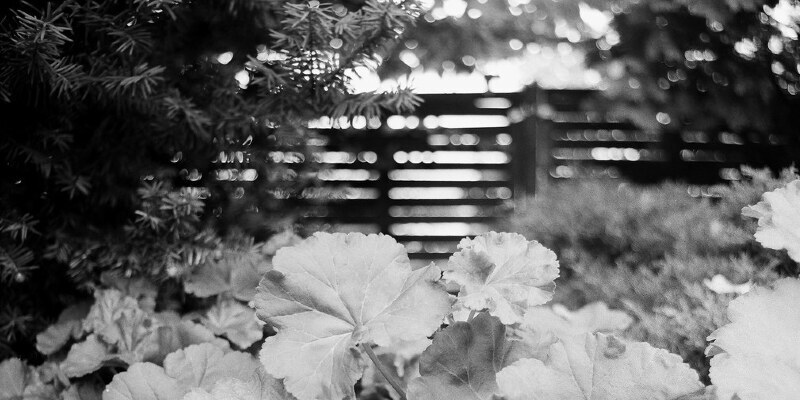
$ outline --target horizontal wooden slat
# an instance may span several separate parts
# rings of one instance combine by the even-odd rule
[[[597,90],[589,89],[540,89],[540,94],[536,99],[557,111],[576,111],[581,110],[585,102],[601,95]]]
[[[409,163],[397,164],[393,160],[390,162],[384,162],[368,163],[364,162],[342,163],[313,163],[320,167],[331,169],[365,169],[369,170],[382,169],[453,169],[502,170],[510,168],[510,163]],[[301,164],[286,164],[286,167],[302,168]]]
[[[423,217],[391,217],[391,224],[410,223],[449,223],[453,222],[460,223],[482,223],[497,220],[497,217],[483,216],[425,216]],[[325,220],[334,221],[338,223],[376,223],[377,216],[353,215],[349,216],[336,216],[314,217],[303,217],[307,220]]]
[[[314,129],[319,135],[325,136],[328,141],[327,145],[335,145],[345,143],[350,143],[360,145],[370,145],[376,143],[381,143],[386,144],[387,141],[396,141],[402,143],[412,142],[416,139],[423,139],[432,134],[469,134],[481,137],[489,137],[503,133],[510,133],[512,127],[476,127],[454,128],[439,128],[427,129],[423,127],[412,129],[403,129],[393,130],[384,128],[373,130],[337,129],[333,128],[327,129],[322,128]]]
[[[300,205],[306,204],[311,205],[318,205],[327,204],[333,206],[345,204],[349,207],[373,207],[380,204],[385,204],[388,206],[456,206],[463,205],[486,206],[497,206],[505,203],[509,200],[480,198],[482,199],[382,199],[329,199],[325,200],[317,199],[293,199],[294,203]]]
[[[468,189],[475,188],[512,187],[514,182],[506,181],[387,181],[392,188],[408,187],[406,188],[430,188],[439,187],[462,188]],[[382,181],[325,181],[325,185],[337,187],[342,186],[357,188],[377,188],[384,184]]]
[[[606,141],[586,140],[575,141],[565,140],[553,140],[553,148],[588,148],[603,147],[607,148],[611,147],[618,148],[652,148],[657,149],[663,147],[658,143],[646,141],[620,141],[610,140]]]
[[[413,241],[426,242],[458,242],[462,239],[466,237],[470,238],[474,238],[474,235],[470,236],[458,236],[454,235],[442,236],[435,236],[407,235],[395,235],[394,238],[399,242],[409,242]]]
[[[635,128],[630,123],[620,122],[598,121],[555,121],[549,120],[545,122],[549,128],[557,130],[612,130],[617,129],[622,130],[631,129]]]
[[[434,253],[420,252],[418,253],[408,253],[409,258],[413,260],[441,260],[443,261],[448,259],[453,253],[449,252],[443,253]]]
[[[520,93],[495,94],[491,93],[485,93],[475,94],[469,93],[467,94],[427,94],[421,95],[423,103],[415,109],[414,114],[422,116],[429,115],[462,114],[487,114],[491,115],[504,114],[504,110],[500,109],[477,108],[476,99],[497,98],[502,98],[510,100],[512,105],[519,104],[521,97]]]

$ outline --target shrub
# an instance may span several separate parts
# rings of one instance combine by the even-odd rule
[[[708,189],[712,197],[692,198],[684,185],[669,183],[651,187],[640,187],[625,183],[602,181],[579,181],[555,185],[547,194],[534,200],[507,220],[505,228],[541,242],[559,254],[563,271],[556,300],[573,308],[598,300],[607,301],[637,318],[629,331],[629,335],[680,355],[707,379],[709,365],[704,353],[707,336],[725,322],[724,311],[735,292],[717,293],[707,285],[717,275],[735,284],[765,284],[782,275],[796,275],[799,267],[785,252],[765,248],[752,237],[758,221],[740,216],[743,207],[758,202],[764,192],[777,188],[798,177],[793,170],[786,170],[776,179],[768,171],[743,168],[745,180]]]
[[[181,288],[182,278],[209,263],[218,263],[231,253],[249,253],[255,239],[261,241],[291,225],[294,208],[285,198],[296,198],[309,181],[301,165],[284,163],[272,155],[289,153],[299,159],[305,157],[308,119],[327,115],[336,119],[362,115],[373,118],[384,109],[408,110],[417,100],[408,90],[383,93],[351,93],[352,68],[376,66],[378,53],[419,15],[416,2],[366,1],[356,5],[313,1],[245,0],[25,1],[13,0],[0,10],[0,117],[3,121],[0,156],[0,359],[13,355],[39,360],[32,339],[68,305],[90,296],[89,288],[101,287],[103,274],[110,271],[125,279],[144,278],[164,286]]]

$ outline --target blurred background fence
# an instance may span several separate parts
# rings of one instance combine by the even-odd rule
[[[323,167],[318,176],[327,186],[345,188],[340,199],[324,199],[308,213],[307,220],[332,224],[334,230],[345,231],[383,232],[391,234],[406,245],[412,259],[428,260],[446,258],[454,249],[459,238],[488,230],[491,220],[500,216],[516,192],[528,190],[514,172],[524,166],[511,160],[525,161],[525,153],[514,154],[517,146],[515,119],[520,120],[522,93],[502,94],[449,94],[423,95],[424,102],[413,115],[391,116],[381,122],[353,120],[352,125],[338,129],[320,128],[321,140],[314,159]]]
[[[571,179],[611,179],[624,178],[641,183],[654,183],[666,180],[686,181],[690,195],[707,195],[707,185],[740,179],[739,165],[782,167],[791,163],[791,155],[798,147],[797,139],[777,136],[744,136],[722,131],[649,132],[637,129],[628,122],[611,120],[595,107],[602,100],[601,93],[593,90],[543,89],[535,86],[516,93],[446,94],[422,95],[424,102],[413,115],[393,115],[381,121],[354,120],[350,123],[321,120],[315,124],[320,135],[312,147],[313,159],[321,168],[318,176],[326,188],[338,189],[339,197],[312,200],[304,222],[317,223],[337,231],[381,232],[390,234],[406,245],[412,259],[421,261],[446,259],[455,249],[458,239],[488,231],[494,221],[526,197],[545,191],[548,185]]]

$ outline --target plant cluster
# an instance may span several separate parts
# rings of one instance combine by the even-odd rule
[[[597,302],[575,312],[543,305],[552,299],[559,266],[554,252],[518,234],[491,233],[461,240],[458,251],[441,270],[433,264],[413,270],[403,246],[384,235],[318,233],[305,240],[277,251],[267,272],[248,262],[239,262],[205,269],[193,280],[187,280],[185,290],[200,296],[216,296],[216,303],[203,315],[180,316],[170,312],[154,312],[155,290],[139,281],[127,281],[126,286],[98,291],[93,304],[66,309],[59,322],[37,337],[41,351],[56,354],[65,343],[73,342],[65,356],[33,368],[14,358],[0,363],[0,394],[12,399],[28,396],[73,398],[99,397],[100,389],[104,400],[128,400],[146,398],[203,400],[226,399],[355,399],[358,380],[374,384],[360,393],[362,398],[391,397],[414,399],[529,399],[538,398],[645,399],[789,399],[797,393],[797,329],[800,323],[795,305],[800,298],[800,280],[786,277],[755,289],[731,302],[727,313],[729,322],[709,336],[712,386],[704,387],[697,374],[680,357],[646,343],[627,340],[614,333],[631,324],[631,317]],[[794,259],[799,237],[796,208],[800,201],[800,179],[765,195],[763,200],[745,212],[758,219],[758,238],[766,246],[788,251]],[[378,358],[377,349],[416,359],[416,367],[395,374]],[[253,313],[277,332],[262,343],[259,360],[243,350],[260,339],[261,333]],[[102,380],[82,378],[103,367],[122,368],[103,389]],[[446,291],[444,283],[459,287],[456,297]],[[270,250],[290,242],[271,243]],[[250,300],[251,309],[238,302]]]
[[[777,178],[767,171],[743,168],[743,181],[708,189],[714,197],[692,198],[684,186],[669,183],[651,187],[641,187],[613,182],[581,181],[553,186],[548,193],[535,199],[509,219],[504,228],[537,239],[560,255],[562,271],[558,301],[574,308],[593,301],[607,301],[631,314],[636,319],[626,334],[680,355],[707,380],[709,364],[704,352],[707,336],[725,322],[725,307],[730,300],[754,284],[766,284],[781,276],[795,276],[799,266],[784,252],[776,251],[758,242],[752,235],[758,224],[753,218],[742,218],[742,208],[758,201],[763,193],[774,190],[797,178],[794,170],[786,170]]]
[[[86,297],[88,288],[99,285],[104,272],[113,272],[128,279],[145,278],[159,284],[169,281],[180,288],[180,278],[290,226],[297,211],[296,199],[314,180],[307,163],[288,163],[274,154],[290,154],[298,160],[307,159],[308,119],[323,116],[346,119],[355,115],[373,117],[382,110],[404,111],[418,100],[406,89],[383,93],[354,93],[350,86],[356,68],[374,68],[385,50],[419,14],[415,1],[366,1],[356,6],[314,1],[245,0],[25,1],[13,0],[0,13],[0,117],[4,122],[0,147],[0,358],[13,355],[36,358],[32,337],[58,316],[52,313]]]

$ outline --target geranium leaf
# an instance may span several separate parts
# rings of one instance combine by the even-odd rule
[[[251,378],[245,381],[237,378],[225,378],[218,381],[210,392],[200,389],[192,391],[185,396],[182,400],[294,400],[295,398],[285,390],[281,381],[271,376],[265,372],[263,368],[258,368]]]
[[[45,355],[50,355],[60,350],[69,340],[72,336],[72,332],[76,329],[81,332],[82,324],[82,320],[73,320],[71,321],[60,322],[49,326],[46,330],[36,335],[36,347],[39,352]]]
[[[213,332],[204,326],[187,319],[182,319],[177,313],[171,312],[162,312],[155,315],[161,326],[158,332],[159,336],[159,356],[155,361],[161,362],[166,355],[194,344],[206,343],[210,343],[224,350],[228,350],[228,343],[226,340],[216,337]]]
[[[158,288],[150,281],[144,278],[130,278],[126,277],[119,271],[108,271],[101,274],[101,283],[107,287],[112,288],[120,291],[124,296],[133,298],[138,301],[140,308],[149,312],[153,312],[155,307],[155,301],[158,294]]]
[[[416,400],[442,400],[446,399],[489,400],[497,392],[496,373],[504,367],[517,359],[516,342],[507,341],[505,337],[506,328],[499,319],[480,312],[471,322],[457,322],[435,335],[431,346],[423,352],[420,361],[420,377],[413,380],[409,386],[409,398]]]
[[[247,257],[244,257],[238,265],[232,270],[230,284],[233,297],[239,300],[248,302],[253,299],[262,276],[271,268],[271,264],[267,263],[261,256],[251,254]]]
[[[61,393],[61,400],[101,400],[104,387],[103,387],[102,383],[92,382],[77,382],[70,385],[65,391]]]
[[[496,375],[500,393],[509,400],[551,399],[556,400],[584,399],[589,400],[638,400],[643,399],[668,400],[697,391],[702,388],[697,374],[677,356],[643,343],[627,343],[603,334],[585,334],[562,338],[550,347],[547,362],[532,358],[522,359],[505,368]]]
[[[528,308],[546,303],[552,298],[553,282],[558,276],[558,262],[554,253],[535,241],[528,241],[520,234],[491,232],[472,239],[465,238],[458,245],[459,251],[451,257],[444,270],[444,278],[459,285],[458,306],[477,311],[487,309],[491,315],[496,316],[506,325],[520,322],[525,312]]]
[[[302,238],[290,230],[285,230],[270,237],[263,247],[263,252],[268,255],[275,255],[279,249],[284,247],[293,246],[301,242]]]
[[[116,349],[113,356],[128,364],[132,364],[141,361],[152,361],[159,358],[160,346],[159,330],[161,326],[160,322],[150,314],[141,309],[138,302],[135,298],[123,295],[119,290],[111,289],[99,291],[94,295],[96,299],[83,323],[85,331],[96,334],[100,340]]]
[[[53,380],[58,373],[58,367],[51,362],[47,362],[37,367],[28,366],[26,363],[17,358],[9,358],[0,362],[0,399],[6,400],[41,399],[54,399],[58,397],[58,392],[52,383]]]
[[[103,400],[165,400],[180,399],[188,393],[202,393],[210,391],[219,382],[231,378],[247,381],[256,376],[260,366],[257,360],[249,354],[240,352],[232,352],[224,353],[222,349],[208,343],[188,347],[170,354],[164,359],[164,368],[148,362],[133,364],[127,371],[116,375],[103,394]]]
[[[26,367],[20,359],[16,358],[10,358],[0,362],[0,399],[13,399],[20,398],[24,394],[26,379]]]
[[[403,379],[408,378],[407,370],[416,368],[413,362],[417,360],[424,351],[432,344],[431,340],[426,338],[410,341],[401,341],[391,346],[383,347],[376,349],[376,354],[385,358],[390,358],[395,368],[395,372],[399,378]]]
[[[208,297],[225,293],[230,293],[234,298],[244,301],[252,300],[261,277],[270,269],[270,265],[260,254],[248,253],[227,254],[222,260],[205,263],[184,279],[184,287],[186,291],[200,297]]]
[[[575,311],[571,311],[562,305],[556,304],[552,306],[540,306],[531,308],[527,311],[520,327],[515,330],[515,334],[528,345],[533,358],[545,360],[547,352],[551,345],[556,342],[558,338],[582,334],[599,332],[608,333],[614,333],[619,332],[629,327],[634,320],[623,311],[611,310],[604,302],[596,302],[587,305]]]
[[[116,374],[111,382],[106,388],[103,393],[103,400],[169,400],[180,399],[186,391],[179,385],[177,380],[167,375],[162,367],[156,365],[151,363],[136,363],[123,373]]]
[[[761,201],[755,205],[746,207],[741,211],[744,216],[758,218],[758,228],[754,238],[765,247],[772,249],[786,249],[793,260],[800,263],[800,179],[791,182],[781,188],[763,194]]]
[[[708,336],[713,342],[706,354],[712,354],[710,376],[720,399],[728,400],[735,396],[743,400],[762,399],[796,399],[800,389],[800,310],[800,280],[795,278],[785,278],[775,282],[773,288],[757,287],[729,303],[727,315],[730,322]]]
[[[52,354],[58,351],[68,342],[70,338],[79,338],[82,332],[82,321],[88,313],[90,304],[86,303],[83,303],[67,307],[60,315],[58,321],[36,336],[36,344],[37,350],[43,354],[48,355]]]
[[[437,329],[450,308],[450,297],[438,282],[440,271],[433,265],[413,271],[405,249],[391,237],[380,235],[318,233],[294,247],[286,247],[278,251],[273,260],[274,270],[269,272],[260,284],[254,303],[258,316],[278,329],[277,335],[266,339],[261,352],[261,360],[269,374],[283,379],[288,390],[301,400],[355,398],[353,386],[364,370],[364,359],[359,344],[387,346],[406,340],[417,340],[427,337]]]
[[[119,335],[116,323],[122,316],[123,313],[128,313],[140,311],[138,303],[134,298],[123,295],[119,290],[114,289],[95,291],[95,301],[84,321],[84,330],[87,332],[109,337],[112,342],[116,341]]]
[[[66,376],[71,378],[80,377],[95,371],[100,368],[109,355],[108,350],[105,344],[99,341],[95,335],[89,335],[85,341],[73,344],[69,351],[67,356],[61,365],[61,369]]]
[[[230,266],[223,261],[221,262],[208,262],[200,266],[184,279],[184,290],[199,297],[209,297],[223,293],[231,289],[229,282],[230,276]]]
[[[562,305],[556,304],[551,307],[543,306],[530,308],[526,313],[522,324],[522,328],[540,332],[550,332],[559,337],[578,334],[600,332],[609,333],[622,331],[626,329],[632,324],[633,320],[627,313],[617,310],[612,310],[603,302],[595,302],[586,305],[572,312]]]
[[[220,348],[208,343],[203,344],[194,345],[170,354],[165,358],[164,367],[167,375],[176,379],[180,386],[188,390],[192,388],[200,388],[206,390],[211,390],[214,384],[222,378],[236,378],[244,380],[248,380],[260,364],[249,354],[238,352],[230,352],[226,354]]]
[[[254,310],[239,303],[233,300],[223,300],[208,310],[201,322],[215,334],[225,336],[235,344],[241,348],[247,348],[257,341],[263,338],[263,329],[256,319]]]
[[[99,338],[110,344],[123,346],[123,351],[133,351],[136,346],[148,336],[152,335],[158,327],[158,323],[139,307],[138,301],[134,297],[125,296],[116,289],[98,291],[95,295],[96,299],[84,321],[84,331],[97,334]]]

